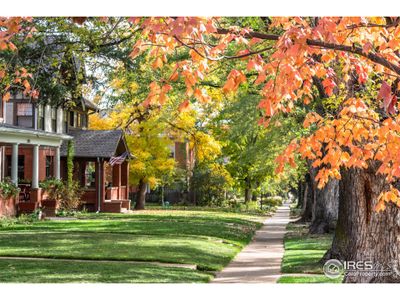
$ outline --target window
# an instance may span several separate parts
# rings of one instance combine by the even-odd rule
[[[54,156],[46,156],[46,178],[48,179],[52,177],[54,177]]]
[[[74,120],[74,112],[72,111],[70,111],[69,116],[69,124],[71,127],[75,127]]]
[[[44,120],[45,122],[44,115],[44,110],[43,105],[38,105],[38,115],[37,113],[38,118],[37,123],[38,121],[37,127],[38,129],[43,130],[44,130]]]
[[[51,118],[52,132],[56,132],[57,130],[57,112],[56,108],[52,107],[51,110]]]
[[[95,162],[88,162],[86,163],[85,172],[85,187],[95,187]]]
[[[74,127],[78,127],[77,124],[77,118],[78,120],[77,115],[79,114],[75,112],[74,115]]]
[[[82,126],[81,121],[81,116],[83,116],[79,113],[76,113],[77,122],[76,123],[76,127],[81,127]]]
[[[14,122],[14,103],[12,102],[6,102],[5,105],[5,122],[8,124],[15,125]]]
[[[17,124],[18,126],[27,127],[32,127],[33,123],[33,105],[30,103],[17,103]]]
[[[68,113],[65,109],[63,112],[63,133],[67,133],[68,129]]]
[[[87,127],[87,115],[85,114],[81,114],[81,127]]]
[[[26,179],[25,178],[24,167],[25,157],[24,155],[18,155],[18,180]],[[6,167],[7,165],[6,173],[6,177],[11,177],[12,158],[12,156],[10,155],[6,155]]]

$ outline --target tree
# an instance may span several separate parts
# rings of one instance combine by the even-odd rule
[[[397,51],[400,44],[399,18],[324,17],[320,18],[266,18],[265,32],[255,31],[251,28],[226,26],[222,20],[214,18],[162,18],[132,18],[131,21],[142,28],[143,38],[137,41],[131,55],[134,58],[145,50],[155,62],[155,68],[162,68],[164,63],[180,46],[190,50],[191,59],[182,60],[171,73],[172,79],[183,78],[187,87],[186,94],[190,97],[198,85],[214,66],[224,60],[235,59],[244,59],[248,62],[247,71],[256,73],[254,84],[263,84],[259,106],[266,112],[262,122],[266,125],[280,113],[291,113],[298,102],[310,103],[314,100],[312,87],[315,79],[321,80],[325,92],[338,105],[335,114],[321,117],[317,112],[311,112],[306,119],[305,127],[315,126],[307,135],[292,142],[278,159],[280,165],[277,171],[282,171],[286,163],[294,164],[294,153],[300,153],[302,157],[312,161],[314,167],[320,168],[315,178],[320,189],[331,179],[350,180],[348,174],[358,172],[374,176],[358,176],[347,183],[366,187],[364,190],[378,191],[373,194],[366,192],[356,195],[348,193],[346,198],[353,203],[360,201],[367,204],[368,209],[362,211],[362,206],[354,204],[354,209],[339,213],[347,216],[347,226],[353,226],[352,234],[346,241],[357,258],[373,259],[375,263],[386,264],[389,260],[400,261],[400,253],[395,235],[387,235],[387,228],[393,228],[395,233],[399,231],[399,225],[393,221],[399,214],[399,210],[393,206],[400,205],[399,197],[400,193],[395,184],[400,174],[398,148],[400,144],[400,120],[397,112],[398,80],[400,73],[399,58]],[[245,70],[232,69],[222,90],[228,92],[237,90],[240,84],[247,81]],[[347,83],[355,76],[361,91],[353,95],[345,95]],[[382,222],[374,222],[374,234],[368,234],[369,227],[355,220],[360,218],[369,222],[376,221],[377,215]],[[378,236],[385,236],[379,249],[370,247]],[[231,53],[231,44],[242,45],[242,50]],[[398,281],[393,275],[376,279],[382,281]],[[263,53],[274,52],[264,61]],[[387,185],[381,185],[379,179],[382,175]],[[340,89],[339,95],[332,94],[334,89]],[[361,237],[363,242],[357,242],[356,236]],[[363,87],[368,85],[376,85],[371,89]],[[335,62],[335,68],[330,67],[330,62]],[[362,281],[361,277],[352,280]],[[200,98],[208,97],[202,93]],[[341,204],[345,201],[342,195]],[[341,237],[336,233],[336,239]]]
[[[169,147],[172,143],[171,139],[165,133],[165,124],[159,122],[159,112],[146,113],[146,110],[139,104],[131,102],[131,106],[121,105],[116,106],[106,118],[101,118],[97,115],[91,115],[90,122],[92,129],[113,129],[120,128],[124,129],[127,143],[134,156],[130,164],[130,184],[138,186],[138,194],[135,209],[144,209],[147,186],[154,187],[162,183],[163,178],[167,178],[173,175],[175,167],[175,163],[174,159],[170,157],[170,149]],[[137,121],[132,121],[132,117],[136,117]],[[136,109],[136,114],[132,111]]]
[[[273,194],[278,192],[279,180],[274,173],[276,166],[274,159],[284,148],[286,143],[298,134],[299,126],[295,118],[288,118],[277,121],[268,128],[263,127],[258,124],[262,111],[256,108],[260,97],[256,94],[249,94],[249,89],[242,88],[236,97],[229,97],[225,102],[224,107],[214,121],[213,131],[224,146],[222,150],[228,161],[227,167],[232,176],[238,182],[238,187],[242,190],[245,201],[256,200],[261,191],[261,187],[268,177],[269,186],[264,185],[264,191]],[[288,186],[292,183],[284,181]],[[301,115],[300,109],[297,115]],[[296,180],[294,175],[292,180]],[[275,191],[273,185],[277,188]]]
[[[128,18],[129,28],[137,34],[131,37],[134,43],[130,56],[133,62],[144,58],[149,60],[157,75],[153,77],[144,107],[165,103],[166,96],[185,88],[180,97],[182,110],[195,101],[206,102],[211,100],[208,91],[201,87],[214,72],[228,61],[241,61],[231,69],[221,90],[228,94],[234,92],[244,83],[249,82],[253,85],[259,85],[261,100],[258,106],[264,111],[260,124],[267,126],[281,115],[291,114],[300,103],[309,104],[315,103],[315,82],[320,81],[325,92],[336,109],[331,114],[321,115],[315,109],[308,114],[304,123],[305,134],[291,142],[277,161],[279,165],[277,172],[282,171],[286,164],[294,165],[296,155],[309,160],[319,170],[315,177],[321,189],[332,179],[342,180],[341,187],[354,185],[355,189],[350,193],[339,193],[339,217],[334,243],[342,244],[340,256],[366,260],[370,259],[383,266],[392,261],[400,262],[400,250],[397,238],[400,225],[394,221],[399,218],[400,194],[397,184],[400,174],[400,158],[398,154],[400,142],[400,118],[397,102],[400,72],[399,59],[400,33],[399,18],[383,17],[306,17],[233,19],[225,18],[170,17],[142,18]],[[5,28],[5,47],[10,47],[8,31],[12,39],[23,29],[18,28],[19,20],[2,18],[2,24]],[[399,281],[394,275],[374,279],[355,277],[350,280]],[[379,247],[372,247],[380,237]]]

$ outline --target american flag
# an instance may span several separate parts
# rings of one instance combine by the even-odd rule
[[[109,163],[112,166],[116,164],[122,164],[125,160],[128,155],[128,152],[126,152],[121,155],[116,157],[111,157]]]

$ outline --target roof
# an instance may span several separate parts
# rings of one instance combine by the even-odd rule
[[[17,126],[6,123],[0,123],[0,132],[7,132],[23,134],[40,137],[43,137],[68,140],[73,138],[69,135],[62,133],[49,132],[47,131],[36,129],[25,127]]]
[[[96,111],[100,110],[99,109],[97,105],[91,101],[85,98],[83,98],[83,102],[82,100],[84,106],[89,109]]]
[[[74,131],[70,131],[69,135],[73,136],[74,146],[74,157],[110,158],[116,155],[117,149],[121,141],[126,145],[124,138],[123,131],[121,130],[78,130]],[[67,156],[67,142],[64,142],[61,147],[60,151],[61,156]]]
[[[4,143],[8,144],[12,143],[32,145],[40,145],[54,147],[59,147],[63,140],[73,139],[68,135],[56,133],[47,132],[40,130],[25,128],[15,126],[1,123],[0,126],[0,143]]]

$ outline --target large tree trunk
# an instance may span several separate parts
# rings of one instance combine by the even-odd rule
[[[248,176],[245,180],[245,193],[244,197],[245,199],[245,203],[248,203],[252,198],[252,189],[251,182],[249,177]]]
[[[305,182],[303,194],[303,204],[301,217],[299,221],[300,223],[309,222],[312,220],[312,210],[314,198],[314,194],[313,183],[310,174],[306,174],[305,177]]]
[[[383,177],[376,175],[376,166],[366,169],[350,169],[341,171],[342,179],[340,182],[339,201],[339,216],[332,247],[326,254],[324,259],[329,259],[334,258],[346,261],[369,261],[373,263],[375,269],[389,268],[395,270],[400,271],[399,265],[400,261],[400,209],[393,204],[389,203],[385,211],[378,213],[374,211],[377,201],[378,196],[384,190],[388,188]],[[364,273],[364,276],[345,276],[344,282],[400,282],[400,278],[395,273],[385,276],[381,276],[371,275]],[[392,266],[393,263],[397,265]]]
[[[147,185],[145,181],[141,180],[139,182],[139,190],[137,200],[135,206],[135,210],[144,210],[145,208],[146,191]]]
[[[317,182],[314,180],[319,170],[313,169],[310,171],[314,194],[313,192],[314,199],[312,209],[312,218],[309,230],[311,234],[322,234],[326,233],[333,232],[336,226],[338,216],[339,196],[339,181],[332,179],[321,189],[317,189]]]

